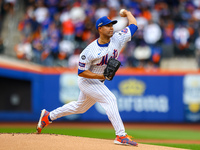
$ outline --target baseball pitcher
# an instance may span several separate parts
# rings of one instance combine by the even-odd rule
[[[114,128],[116,136],[114,143],[117,144],[127,145],[138,146],[138,144],[132,140],[130,136],[126,132],[121,118],[118,110],[117,101],[115,95],[105,86],[104,81],[107,80],[112,80],[115,74],[121,63],[117,59],[119,55],[121,50],[126,43],[131,40],[132,37],[137,30],[138,29],[136,20],[130,11],[124,9],[120,11],[120,17],[127,17],[129,24],[127,27],[120,31],[114,33],[113,25],[117,23],[117,20],[111,20],[106,16],[99,18],[96,22],[96,28],[100,34],[99,38],[94,41],[87,46],[82,52],[79,59],[78,74],[78,85],[80,89],[80,94],[78,100],[71,102],[60,107],[50,112],[44,109],[42,110],[40,118],[37,127],[37,133],[41,133],[42,129],[56,119],[67,115],[76,114],[80,114],[85,112],[92,106],[97,102],[104,108],[108,117]]]

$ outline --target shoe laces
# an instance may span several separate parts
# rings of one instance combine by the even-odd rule
[[[132,138],[135,138],[129,135],[126,135],[127,138],[132,141],[131,137]]]

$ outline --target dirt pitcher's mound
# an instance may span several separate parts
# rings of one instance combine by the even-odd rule
[[[133,150],[133,149],[138,150],[182,150],[184,149],[166,147],[160,146],[156,146],[144,144],[140,144],[140,142],[138,147],[131,146],[115,145],[112,140],[97,139],[91,138],[78,137],[62,135],[58,135],[52,134],[53,135],[47,134],[0,134],[0,150],[41,150],[39,149],[46,150],[130,150],[128,149]]]

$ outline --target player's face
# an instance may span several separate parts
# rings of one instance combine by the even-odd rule
[[[113,28],[113,24],[111,23],[106,25],[105,25],[101,27],[100,32],[106,36],[111,37],[113,36],[114,29]]]

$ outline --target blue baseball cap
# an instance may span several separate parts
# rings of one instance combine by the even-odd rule
[[[112,20],[114,21],[110,20],[110,18],[106,16],[104,16],[100,18],[96,21],[96,27],[97,31],[99,26],[100,27],[106,25],[110,23],[115,24],[117,23],[117,20]]]

